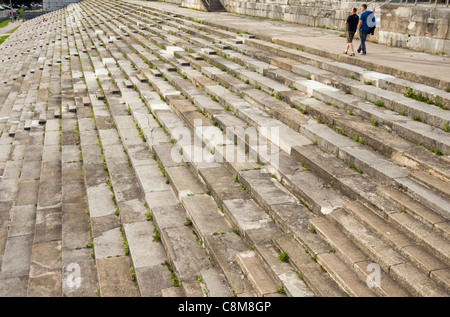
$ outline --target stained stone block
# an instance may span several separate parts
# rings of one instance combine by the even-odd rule
[[[97,267],[100,290],[100,295],[103,297],[115,297],[119,296],[124,297],[135,297],[140,295],[132,280],[130,270],[130,261],[128,256],[121,256],[119,257],[105,258],[97,260]]]
[[[135,268],[152,267],[158,266],[166,260],[164,249],[160,243],[153,241],[154,229],[151,223],[147,221],[140,221],[142,222],[129,223],[124,225],[124,230],[129,245],[131,257]]]
[[[34,233],[35,222],[36,218],[36,208],[34,204],[31,205],[15,206],[12,211],[11,220],[11,225],[9,235],[11,237],[30,234]]]
[[[0,273],[0,280],[4,279],[25,277],[28,276],[30,266],[31,254],[33,239],[33,235],[20,235],[18,236],[9,238],[6,243],[5,252],[3,256],[2,270]],[[2,282],[0,285],[4,284]]]
[[[204,251],[193,234],[191,229],[185,226],[182,227],[165,229],[161,231],[162,239],[164,241],[173,241],[173,244],[167,245],[169,254],[174,265],[174,271],[178,278],[185,280],[193,280],[197,279],[197,274],[203,269],[207,269],[210,265],[208,260],[204,257]]]
[[[135,269],[136,275],[136,279],[139,286],[139,289],[142,297],[158,297],[163,296],[163,290],[168,288],[172,286],[172,280],[170,274],[165,266],[159,265],[160,266],[144,267]]]
[[[119,228],[117,226],[116,228],[106,231],[94,238],[94,245],[95,255],[96,259],[99,259],[124,255],[124,248],[123,239]]]
[[[61,296],[62,283],[61,260],[61,241],[53,241],[33,245],[28,289],[27,295],[32,297],[55,296]]]
[[[61,206],[57,208],[53,208],[37,209],[36,214],[35,234],[34,239],[34,243],[38,243],[45,242],[61,240],[62,238],[62,211]]]

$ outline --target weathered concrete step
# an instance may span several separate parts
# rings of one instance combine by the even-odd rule
[[[402,165],[410,166],[412,168],[421,168],[425,170],[433,170],[439,175],[447,175],[447,165],[443,159],[439,156],[435,156],[422,146],[416,145],[394,134],[390,133],[386,130],[372,125],[372,124],[354,116],[347,116],[348,113],[344,113],[344,110],[329,106],[322,102],[311,98],[306,98],[294,91],[288,94],[283,93],[282,98],[310,114],[325,123],[337,128],[343,133],[357,141],[366,144]]]
[[[162,297],[185,297],[186,295],[183,288],[181,287],[170,287],[162,290],[161,293]]]
[[[263,243],[257,243],[253,248],[259,256],[259,257],[263,262],[266,270],[280,286],[279,291],[285,292],[287,296],[296,297],[310,297],[314,296],[314,292],[302,281],[294,271],[293,267],[284,259],[278,250],[274,245],[272,241],[268,241]],[[282,257],[284,261],[281,260]]]
[[[138,222],[126,223],[123,226],[124,232],[129,248],[130,255],[133,265],[137,283],[139,287],[142,296],[161,296],[161,291],[170,285],[171,281],[171,277],[169,272],[163,264],[166,260],[166,255],[161,243],[157,242],[153,239],[154,232],[154,228],[150,222],[146,221],[136,221]],[[151,278],[156,275],[159,278]],[[124,207],[121,212],[124,213]]]
[[[191,219],[201,238],[205,241],[205,236],[212,235],[224,234],[233,230],[230,224],[219,210],[217,204],[211,196],[207,195],[197,195],[188,197],[182,199],[182,203]]]
[[[205,270],[200,272],[200,274],[202,281],[205,285],[205,290],[208,297],[231,297],[232,295],[225,277],[223,274],[214,269],[210,268],[211,269]]]
[[[420,171],[414,171],[409,173],[409,176],[414,179],[433,189],[442,194],[448,196],[446,197],[450,197],[450,185],[449,183],[438,178],[428,173],[418,170]]]
[[[340,71],[344,70],[344,76],[357,75],[363,81],[375,82],[377,87],[389,88],[395,84],[396,82],[409,82],[404,80],[400,80],[392,76],[379,73],[371,71],[367,71],[357,66],[349,65],[344,63],[338,62],[319,62],[324,70],[332,70],[339,75],[341,75]],[[412,82],[408,85],[403,83],[403,87],[396,92],[404,93],[408,87],[413,86],[419,91],[425,95],[430,95],[430,94],[427,90],[425,85],[419,89],[419,85]],[[447,93],[443,91],[429,87],[428,88],[432,89],[434,93],[431,95],[433,98],[437,95],[444,96],[443,99],[444,104],[449,101],[446,97]],[[286,63],[289,65],[287,70],[291,70],[292,65],[295,65],[295,61],[291,59],[291,63]],[[349,68],[351,69],[351,73],[347,73]]]
[[[292,193],[302,201],[305,201],[316,214],[327,214],[343,206],[344,202],[348,199],[341,195],[334,190],[326,186],[325,182],[311,172],[307,171],[300,171],[292,175],[286,178],[286,176],[281,179],[281,183]]]
[[[315,236],[310,230],[308,226],[308,221],[316,216],[311,212],[296,198],[290,193],[276,180],[267,173],[262,170],[246,170],[238,172],[238,179],[243,184],[250,194],[263,208],[269,212],[270,216],[274,219],[275,223],[287,233],[293,234],[296,239],[302,242],[309,252],[315,256],[319,253],[328,251],[328,246]]]
[[[449,262],[449,245],[448,240],[433,232],[419,221],[405,213],[395,213],[389,214],[388,219],[391,223],[395,223],[396,227],[402,230],[401,232],[376,215],[368,208],[359,202],[350,202],[345,205],[346,210],[350,212],[351,214],[374,232],[382,239],[397,249],[401,253],[406,246],[418,244],[423,247],[438,259],[433,261],[433,257],[430,255],[426,256],[427,259],[425,268],[423,257],[414,258],[414,253],[410,255],[412,261],[424,269],[431,267],[429,271],[446,267]],[[404,253],[406,258],[410,254]],[[401,233],[406,233],[408,237]]]
[[[374,262],[364,254],[350,239],[328,220],[325,218],[317,218],[310,220],[311,228],[326,240],[332,247],[333,252],[349,266],[349,267],[354,269],[362,281],[367,281],[369,276],[372,271],[368,269],[370,264]],[[410,296],[404,289],[400,287],[385,273],[378,269],[377,284],[370,288],[380,296],[397,297]],[[319,258],[324,255],[320,253]]]
[[[166,173],[175,193],[179,198],[181,202],[184,197],[205,193],[206,191],[202,184],[195,177],[191,167],[187,166],[180,166],[178,167],[172,167],[166,168]]]
[[[315,67],[299,65],[295,65],[291,68],[294,73],[328,85],[334,86],[345,91],[348,91],[355,96],[368,101],[373,102],[382,101],[385,106],[394,109],[398,112],[404,111],[411,117],[418,115],[425,122],[439,128],[443,128],[445,124],[440,120],[432,119],[431,116],[444,116],[444,118],[449,115],[446,110],[443,110],[435,106],[425,104],[418,101],[412,100],[397,92],[387,91],[376,86],[372,85],[372,81],[366,81],[363,83],[352,80]],[[269,70],[266,74],[270,74]]]
[[[401,178],[396,178],[395,182],[397,186],[405,191],[408,195],[417,200],[437,213],[448,220],[450,217],[449,211],[450,209],[450,201],[427,187],[408,177],[403,177]]]
[[[421,221],[424,224],[443,235],[448,239],[450,236],[450,225],[449,221],[438,214],[432,210],[424,206],[406,194],[399,190],[394,188],[381,186],[377,188],[377,192],[392,200],[396,204],[405,212],[410,214]]]
[[[248,278],[250,280],[256,291],[258,296],[273,296],[282,295],[283,292],[278,285],[274,279],[265,271],[264,266],[257,254],[253,251],[247,251],[238,253],[236,257],[237,261]]]
[[[183,227],[180,228],[164,228],[163,232],[161,233],[163,242],[171,241],[169,242],[172,243],[178,239],[178,243],[182,245],[187,245],[190,243],[193,247],[187,248],[195,253],[195,247],[198,245],[192,232],[188,231],[189,233],[183,231]],[[148,194],[150,194],[164,189],[157,183],[164,180],[159,181],[158,179],[153,180],[153,181],[145,179],[148,174],[147,170],[155,167],[157,175],[159,174],[156,164],[152,165],[141,165],[136,169],[138,177],[141,181],[144,191]],[[193,253],[184,251],[177,255],[177,246],[171,245],[173,251],[171,254],[172,258],[175,258],[173,263],[176,262],[175,269],[179,274],[184,276],[184,278],[192,278],[196,277],[196,271],[189,273],[189,269],[184,269],[190,265],[184,266],[185,262],[190,262],[184,258],[193,259],[189,257]],[[199,249],[196,255],[200,257],[199,259],[194,261],[198,266],[204,264],[205,256],[201,257],[201,255],[204,250]],[[158,218],[163,223],[162,217],[160,213],[155,213],[155,218]],[[177,237],[172,240],[166,238],[172,236]]]
[[[355,219],[343,210],[337,210],[329,215],[329,219],[333,221],[362,251],[370,256],[384,271],[389,273],[394,279],[401,283],[402,288],[403,287],[414,296],[447,296],[445,291],[443,291],[442,287],[435,282],[396,251],[370,231]]]
[[[234,233],[228,233],[206,236],[204,242],[207,249],[208,249],[211,256],[221,268],[228,267],[223,272],[234,296],[244,296],[253,297],[257,295],[252,285],[244,275],[241,268],[236,261],[236,255],[240,252],[248,250],[247,245],[242,240],[240,236],[233,232]]]
[[[369,204],[376,205],[385,213],[390,213],[397,208],[385,199],[373,194],[379,184],[366,175],[362,174],[362,171],[357,169],[354,165],[348,165],[334,155],[320,149],[318,146],[310,145],[311,146],[297,147],[293,148],[293,157],[303,164],[302,166],[314,172],[324,180],[331,180],[331,186],[351,199],[356,199],[364,201]]]
[[[331,253],[324,253],[318,255],[317,260],[322,266],[332,277],[346,292],[349,296],[362,297],[374,297],[375,295],[369,288],[367,284],[361,281],[354,271],[349,268],[335,255]]]
[[[161,240],[167,252],[170,262],[174,264],[173,270],[178,278],[187,281],[197,280],[197,276],[201,270],[209,268],[210,264],[206,257],[205,252],[199,243],[193,237],[192,230],[186,226],[169,228],[161,230]]]
[[[446,214],[446,207],[449,203],[446,199],[436,194],[431,190],[421,185],[408,177],[408,171],[404,168],[398,166],[392,163],[380,155],[373,152],[361,145],[354,142],[343,136],[336,133],[330,133],[329,129],[319,124],[310,124],[302,126],[304,131],[321,137],[312,138],[318,142],[325,142],[324,147],[331,150],[346,162],[368,174],[377,180],[389,183],[394,182],[399,186],[409,189],[407,193],[418,199],[423,203],[444,215]]]
[[[346,295],[331,278],[329,275],[324,272],[316,262],[317,260],[314,261],[310,255],[303,250],[300,244],[287,235],[281,235],[273,238],[274,242],[279,249],[287,254],[289,261],[296,269],[300,279],[304,281],[312,290],[317,296],[326,297],[341,297]]]
[[[432,122],[425,123],[417,121],[421,120],[420,114],[410,116],[418,119],[416,120],[408,118],[390,110],[381,108],[371,103],[363,102],[355,97],[351,97],[335,88],[316,82],[309,80],[301,80],[296,82],[292,85],[309,96],[317,98],[326,103],[333,104],[346,110],[356,114],[371,122],[375,120],[377,124],[387,126],[393,131],[415,142],[420,142],[433,149],[438,148],[447,154],[449,142],[447,133],[440,129],[445,125],[441,122],[437,123],[437,126],[429,126]],[[402,114],[405,109],[401,109],[397,111]],[[435,118],[441,118],[438,114]]]
[[[412,81],[395,77],[395,76],[384,74],[379,72],[371,71],[361,67],[340,62],[332,61],[334,62],[323,63],[322,69],[331,71],[340,76],[349,77],[352,75],[358,80],[362,82],[372,82],[375,86],[397,92],[403,94],[407,92],[408,88],[412,88],[415,93],[419,93],[428,98],[433,100],[437,96],[441,97],[444,105],[449,106],[449,100],[448,93],[443,90],[439,89]]]
[[[200,284],[197,279],[196,281],[191,281],[181,282],[181,287],[184,291],[184,296],[187,297],[195,297],[200,298],[198,297],[203,297],[206,295],[202,289]]]

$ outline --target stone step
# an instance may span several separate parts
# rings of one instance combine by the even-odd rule
[[[247,251],[238,253],[236,257],[237,261],[246,275],[249,279],[254,287],[258,296],[277,296],[278,294],[283,295],[284,290],[280,288],[277,284],[264,269],[264,267],[261,261],[258,257],[256,253],[252,251]]]
[[[201,272],[200,271],[201,280],[206,286],[205,290],[207,294],[207,296],[212,297],[231,297],[232,295],[227,283],[224,275],[216,270],[210,268]]]
[[[330,214],[329,217],[359,248],[379,265],[381,269],[387,272],[409,292],[414,296],[445,296],[442,287],[432,280],[420,270],[409,262],[408,260],[375,235],[369,231],[359,222],[343,210],[339,210]],[[409,281],[406,276],[410,277]]]
[[[402,232],[407,232],[410,239],[406,237],[398,230],[389,225],[359,202],[352,202],[345,205],[346,210],[350,212],[353,216],[378,235],[384,241],[391,245],[402,254],[408,258],[421,268],[428,274],[433,270],[445,268],[448,264],[448,241],[439,235],[434,235],[426,229],[422,223],[415,221],[413,217],[403,213],[398,213],[389,215],[391,220],[390,222],[395,222],[397,226],[403,229]],[[417,245],[423,246],[423,250],[418,251]],[[412,249],[408,246],[415,246]]]
[[[195,163],[193,169],[188,170],[185,163],[181,166],[175,166],[177,165],[168,166],[173,162],[164,161],[167,162],[167,167],[166,171],[169,178],[169,184],[173,185],[177,196],[183,201],[191,200],[192,201],[206,199],[213,205],[215,200],[217,203],[221,202],[225,205],[226,202],[229,207],[231,201],[239,198],[235,197],[239,189],[242,193],[246,193],[240,187],[239,183],[243,184],[249,191],[252,196],[255,197],[255,201],[262,206],[268,206],[270,214],[278,215],[279,223],[285,222],[285,219],[291,219],[288,211],[280,211],[288,206],[294,208],[289,210],[296,210],[298,202],[298,200],[292,201],[288,200],[285,202],[276,204],[270,199],[274,199],[276,194],[269,195],[258,194],[257,186],[255,182],[258,178],[253,177],[249,172],[253,171],[244,171],[236,164],[224,164],[221,169],[217,169],[217,167],[211,168],[212,165],[205,169],[205,165]],[[145,116],[141,116],[140,108],[136,104],[133,99],[124,98],[128,100],[125,106],[120,106],[114,102],[110,101],[114,100],[108,97],[109,90],[107,89],[109,85],[105,80],[104,87],[108,103],[111,107],[111,113],[113,113],[114,122],[117,126],[119,134],[125,145],[127,151],[130,155],[130,162],[139,175],[137,177],[142,185],[142,187],[146,189],[144,192],[148,197],[152,196],[161,195],[167,191],[168,186],[164,186],[165,179],[163,177],[157,178],[156,184],[161,185],[157,191],[152,190],[153,187],[151,178],[149,173],[144,171],[149,167],[148,163],[144,164],[142,157],[136,156],[139,152],[134,150],[135,149],[141,148],[140,143],[134,143],[138,141],[142,143],[138,135],[135,132],[132,137],[128,133],[130,128],[128,120],[122,121],[121,116],[126,115],[126,108],[129,104],[132,116],[142,131],[142,133],[145,137],[149,149],[154,149],[153,144],[152,143],[156,136],[154,128],[147,125],[146,126]],[[202,230],[209,233],[204,236],[202,240],[207,248],[211,253],[216,261],[222,261],[221,266],[225,267],[227,262],[227,255],[223,250],[230,247],[238,252],[243,252],[248,250],[248,246],[243,242],[243,238],[248,243],[254,243],[257,239],[257,231],[247,230],[247,234],[244,229],[244,234],[242,238],[231,232],[224,232],[224,234],[218,234],[214,235],[214,232],[208,232],[206,228]],[[203,101],[206,99],[198,99],[194,97],[200,89],[203,90],[210,85],[204,79],[198,78],[198,72],[197,74],[187,69],[183,72],[189,79],[193,79],[194,83],[198,83],[199,86],[197,90],[192,90],[189,95],[189,99],[194,100],[194,105],[209,115],[211,119],[207,119],[212,125],[213,121],[221,128],[225,127],[224,131],[227,132],[229,128],[240,124],[239,120],[233,119],[228,115],[223,115],[224,111],[224,106],[228,104],[223,102],[222,105],[213,103],[208,105]],[[168,72],[170,69],[162,64],[155,66],[160,68],[162,73],[174,87],[167,85],[163,85],[164,79],[160,82],[153,80],[151,84],[158,86],[157,92],[160,94],[170,102],[170,106],[179,117],[183,119],[183,121],[192,125],[195,118],[201,118],[196,114],[203,116],[193,108],[181,108],[172,103],[172,92],[176,86],[176,88],[184,92],[194,87],[186,85],[180,77],[176,75],[171,77],[167,75],[173,72]],[[159,101],[158,105],[153,98],[152,101],[147,101],[145,97],[151,96],[144,87],[148,83],[135,83],[133,78],[132,83],[136,85],[136,92],[140,94],[143,98],[144,103],[148,105],[152,109],[152,113],[162,124],[161,128],[156,124],[155,129],[161,129],[162,134],[160,140],[166,142],[166,144],[170,145],[168,136],[164,134],[163,127],[165,131],[173,131],[181,121],[179,120],[175,120],[174,116],[168,114],[166,110],[170,109],[167,105],[163,106],[164,110],[160,108],[161,102],[158,95],[155,96]],[[92,34],[90,35],[93,41],[94,47],[98,48],[102,58],[108,58],[109,50],[117,49],[117,48],[126,54],[129,53],[121,43],[126,43],[134,46],[133,47],[138,47],[130,41],[128,43],[123,34],[115,33],[116,32],[113,28],[114,37],[117,38],[118,36],[123,39],[109,44],[107,42],[111,32],[106,27],[115,24],[114,20],[103,19],[110,15],[105,13],[100,15],[97,13],[93,14],[89,19],[98,23],[99,27],[104,29],[105,34],[108,34],[108,37],[98,39]],[[314,190],[306,191],[300,184],[300,179],[305,180],[301,178],[298,178],[298,172],[291,177],[290,173],[293,169],[289,166],[296,166],[300,164],[290,165],[296,160],[291,160],[282,155],[283,159],[281,160],[282,166],[276,171],[275,176],[282,180],[282,184],[284,179],[284,184],[294,183],[297,188],[296,194],[304,199],[311,196]],[[194,174],[198,174],[199,178],[206,183],[201,185],[204,186],[211,192],[212,197],[204,194],[205,191],[196,190],[193,196],[180,194],[185,190],[194,188],[196,186],[184,180],[186,175],[190,175],[194,176]],[[270,263],[274,264],[276,263],[269,259],[276,259],[270,247],[264,247],[264,244],[256,244],[255,249],[257,253],[263,260],[264,266]],[[185,280],[189,283],[182,283],[183,293],[187,295],[187,293],[200,295],[204,294],[199,286],[193,273],[192,275],[192,281]],[[173,32],[178,31],[175,29],[162,27],[163,32],[160,33],[165,42],[159,41],[158,43],[164,44],[164,48],[167,45],[174,45],[174,41],[176,40],[175,33],[172,33],[172,36],[167,36],[167,32]],[[263,115],[254,116],[256,115],[243,109],[239,112],[239,116],[245,115],[249,119],[248,123],[253,126],[256,125],[261,125],[262,121],[257,121],[265,118]],[[285,142],[276,143],[289,153],[291,153],[292,149],[293,139],[288,136],[287,132],[284,137]],[[223,273],[227,280],[240,279],[240,269],[236,269],[235,267],[231,267],[229,272]],[[240,290],[235,293],[242,294],[252,294],[251,288],[245,288],[247,287],[244,282],[240,282],[234,281],[234,285],[240,286]],[[254,62],[246,58],[246,63],[248,63],[252,69],[264,70],[268,67],[267,64]],[[163,226],[164,221],[169,221],[169,218],[163,217],[164,213],[160,211],[159,215],[162,215],[158,218],[158,212],[154,213],[157,226]],[[321,210],[322,205],[318,203],[320,200],[317,195],[317,198],[308,201],[309,205],[315,206],[316,210]],[[208,92],[217,92],[216,97],[222,97],[222,100],[230,99],[228,101],[229,103],[233,99],[230,95],[221,95],[218,90],[208,90]],[[294,226],[293,224],[288,226],[284,224],[285,227],[289,227],[293,230],[297,230],[299,236],[306,228],[303,226]],[[131,67],[125,72],[126,66],[120,62],[120,70],[125,73],[131,78],[133,69]],[[203,217],[201,216],[197,216],[197,221],[194,226],[200,228],[198,227],[208,228],[206,221],[204,226],[202,223]],[[235,212],[229,209],[225,210],[227,217],[236,219],[236,213],[239,209],[238,207]],[[271,275],[276,282],[277,280],[277,276],[280,276],[282,266],[277,266],[277,269],[273,269],[269,274],[273,274],[274,270],[278,272],[278,275]],[[111,155],[113,152],[106,150],[105,153],[105,157],[108,162],[112,163],[113,156]],[[238,183],[232,181],[233,176],[224,174],[225,169],[237,176],[239,181]],[[306,179],[312,177],[317,184],[317,189],[324,185],[319,179],[309,175]],[[402,270],[409,269],[399,267],[396,274],[401,277],[405,277],[406,275]],[[224,149],[217,150],[219,147],[217,143],[213,143],[216,149],[217,155],[221,155],[225,153]],[[283,282],[285,290],[288,295],[292,295],[289,291],[287,281],[291,281],[291,278]],[[240,217],[241,228],[244,228],[243,224],[249,220],[253,221],[253,219]],[[135,262],[133,258],[134,254],[139,260],[139,256],[136,255],[136,251],[133,251],[133,247],[130,242],[131,259]],[[145,63],[137,61],[133,61],[139,70],[143,68]],[[208,43],[204,41],[205,37],[202,36],[201,39],[194,39],[196,44]],[[439,270],[431,272],[442,278],[444,270]],[[152,169],[155,173],[155,177],[159,172],[157,166],[154,162],[152,165]],[[230,186],[230,192],[223,192],[222,188],[228,189],[228,184],[231,183],[235,184],[235,186]],[[267,81],[267,85],[261,85],[261,89],[264,86],[266,90],[270,90],[270,81]],[[180,69],[181,65],[176,59],[172,63],[177,63],[177,67],[175,64],[171,66]],[[115,80],[120,78],[116,77],[120,74],[111,71],[111,75]],[[330,273],[331,271],[331,265],[334,263],[332,257],[328,257],[330,263]],[[332,266],[336,269],[333,271],[345,272],[344,270],[339,271],[340,266]],[[281,193],[275,190],[274,186],[269,186],[270,189],[268,193],[273,190],[277,193]],[[263,156],[259,149],[254,148],[260,157]],[[292,119],[288,127],[296,126]],[[222,106],[222,111],[218,113],[217,105]],[[64,57],[66,53],[62,51],[58,58]],[[146,74],[146,77],[151,81],[153,74],[150,75]],[[256,211],[255,207],[249,207],[248,211]],[[206,133],[203,131],[201,131],[197,134],[201,136]],[[101,139],[110,140],[105,134]],[[100,47],[101,41],[106,41],[104,46]],[[153,200],[147,199],[149,205],[155,201]],[[66,61],[65,59],[61,59],[61,64],[64,65]],[[247,78],[254,80],[253,73]],[[266,137],[273,139],[273,135],[267,134]],[[125,223],[125,231],[129,228],[128,223]],[[147,54],[140,53],[139,55],[146,58]],[[100,120],[96,124],[102,125],[104,121]],[[129,39],[134,40],[133,34],[130,34]],[[84,34],[84,40],[88,40],[87,34]],[[102,103],[94,103],[94,108]],[[216,174],[220,176],[216,182],[215,180]],[[267,175],[267,180],[275,181]],[[100,114],[99,109],[96,109],[96,115]],[[434,222],[433,225],[439,225],[441,222]],[[94,65],[96,65],[94,51],[93,53],[94,60]],[[109,148],[109,145],[105,143],[105,148]],[[289,117],[287,110],[284,115]],[[118,182],[117,184],[113,184],[113,186],[120,186]],[[184,224],[176,226],[178,227],[184,227]],[[144,283],[138,281],[138,284],[144,285]],[[206,94],[201,97],[205,97],[210,98]],[[288,109],[296,110],[289,107],[284,107]],[[122,207],[119,212],[122,216]],[[147,236],[150,233],[147,227]],[[166,58],[164,54],[159,56]],[[257,94],[253,94],[254,98],[256,98]],[[186,220],[184,219],[177,218],[181,221]],[[102,51],[107,48],[108,52]],[[132,222],[133,226],[138,223]],[[150,223],[143,222],[142,225]],[[166,229],[172,229],[172,227],[167,227]],[[124,123],[127,122],[125,126],[120,122]],[[233,144],[227,144],[226,147],[227,147]],[[103,2],[99,7],[99,8],[103,6]],[[157,156],[160,157],[157,151],[156,149]],[[213,207],[217,209],[217,204]],[[228,193],[232,196],[227,197]],[[135,34],[144,34],[144,32]],[[218,127],[215,129],[221,131]],[[140,19],[137,15],[135,18]],[[133,232],[130,228],[128,231]],[[190,24],[194,25],[197,23],[192,23]],[[209,45],[211,45],[211,41],[209,41]],[[190,66],[182,66],[186,68]],[[253,103],[255,99],[251,99]],[[147,126],[147,130],[143,128]],[[205,172],[209,169],[209,173]],[[252,186],[256,186],[254,190]],[[220,211],[216,212],[220,215]],[[144,257],[141,261],[145,261]],[[271,229],[267,232],[272,232]],[[190,127],[192,131],[193,126]],[[140,250],[135,248],[134,248],[134,250]],[[121,89],[122,94],[123,96],[123,91]],[[348,182],[347,185],[352,183]],[[192,65],[196,65],[193,62]],[[215,80],[220,77],[216,77]],[[116,81],[120,83],[120,80]],[[303,145],[299,145],[301,148]],[[252,166],[250,163],[248,166]],[[275,206],[279,208],[277,210]],[[181,213],[175,213],[178,215]],[[306,219],[310,219],[308,216]],[[130,241],[132,236],[130,235]],[[136,262],[140,262],[137,259]],[[274,212],[275,210],[279,213]],[[82,33],[80,28],[80,33]]]
[[[422,183],[428,187],[446,196],[446,197],[450,197],[450,187],[447,181],[444,181],[428,173],[418,170],[420,171],[414,171],[410,173],[409,174],[410,177]]]
[[[332,248],[333,252],[347,265],[355,270],[361,280],[367,282],[369,275],[373,270],[368,270],[370,264],[374,262],[369,258],[344,234],[326,218],[317,218],[310,220],[312,230],[322,236]],[[381,296],[396,297],[400,297],[409,296],[409,294],[395,283],[386,273],[379,270],[378,283],[370,288],[376,293]],[[323,253],[317,257],[319,258],[327,253]]]
[[[385,196],[390,199],[401,208],[405,212],[413,216],[418,219],[424,224],[443,235],[444,237],[448,238],[450,237],[450,233],[448,220],[444,218],[430,209],[424,206],[413,199],[401,191],[388,187],[380,187],[376,189],[380,194]]]
[[[292,234],[296,239],[302,243],[309,252],[315,256],[320,253],[328,251],[328,246],[316,237],[310,230],[308,226],[308,221],[317,217],[310,211],[294,196],[290,193],[274,178],[260,170],[238,171],[238,179],[243,184],[250,194],[264,209],[268,211],[273,218],[276,224],[286,232]]]
[[[305,250],[303,250],[300,244],[290,237],[286,235],[273,238],[275,243],[279,249],[287,254],[289,258],[289,262],[294,266],[299,277],[302,280],[308,285],[317,296],[324,297],[340,297],[345,296],[345,292],[332,280],[328,274],[323,271]]]
[[[183,288],[179,287],[171,287],[169,288],[163,289],[161,293],[162,293],[162,297],[185,297],[186,295]]]
[[[325,70],[331,71],[341,76],[348,77],[352,75],[357,79],[361,81],[373,82],[374,85],[381,88],[390,90],[404,94],[410,88],[428,98],[433,99],[437,96],[442,97],[442,101],[444,105],[448,106],[448,95],[445,91],[421,84],[381,73],[367,70],[361,67],[350,65],[340,62],[330,62],[328,63],[324,63],[322,67]]]
[[[205,296],[204,292],[201,287],[198,281],[189,281],[187,282],[182,282],[181,284],[181,288],[183,288],[185,297],[201,297]]]
[[[292,155],[309,168],[320,175],[324,179],[334,179],[333,187],[348,196],[354,199],[358,199],[376,207],[383,211],[380,215],[384,217],[393,212],[397,212],[401,209],[379,196],[374,194],[379,185],[374,181],[363,174],[359,169],[361,165],[350,165],[346,166],[343,162],[334,156],[323,152],[317,146],[295,147]]]
[[[369,289],[368,285],[360,280],[356,274],[341,261],[337,257],[337,256],[331,253],[326,253],[322,254],[319,254],[317,260],[330,275],[342,286],[349,296],[360,297],[372,297],[376,295]]]

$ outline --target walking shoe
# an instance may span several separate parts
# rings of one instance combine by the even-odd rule
[[[355,56],[355,53],[353,52],[349,55],[351,56]]]

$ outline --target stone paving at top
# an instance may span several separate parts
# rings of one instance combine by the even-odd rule
[[[291,42],[287,31],[271,39],[282,23],[264,20],[241,17],[226,13],[206,13],[180,8],[172,4],[136,1],[86,0],[25,22],[0,47],[0,296],[226,296],[356,296],[450,296],[450,168],[450,78],[443,74],[433,77],[418,64],[416,71],[399,71],[394,59],[340,57],[331,49],[319,49],[317,40],[304,45],[292,36],[294,31],[315,29],[291,24]],[[444,58],[428,55],[430,69],[437,69]]]

